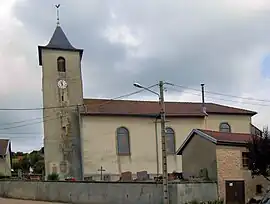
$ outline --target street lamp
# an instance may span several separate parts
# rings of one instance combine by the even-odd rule
[[[161,121],[161,128],[162,146],[162,161],[163,179],[163,204],[169,204],[169,200],[168,185],[168,181],[167,162],[167,156],[166,141],[165,122],[165,112],[164,93],[164,82],[162,81],[159,82],[160,93],[158,93],[146,87],[145,87],[138,83],[134,83],[133,85],[138,88],[144,89],[159,96],[160,111]]]
[[[133,85],[138,88],[147,90],[148,91],[159,96],[160,99],[160,94],[154,91],[147,87],[145,87],[138,83],[134,83]]]

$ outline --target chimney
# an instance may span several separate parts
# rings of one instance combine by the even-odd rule
[[[205,104],[205,95],[204,91],[205,93],[204,89],[204,85],[202,82],[201,86],[202,98],[202,111],[206,116],[207,114]]]

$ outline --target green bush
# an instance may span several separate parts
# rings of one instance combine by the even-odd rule
[[[53,174],[50,174],[47,176],[47,180],[52,181],[58,181],[59,179],[59,175],[56,173],[51,173]]]

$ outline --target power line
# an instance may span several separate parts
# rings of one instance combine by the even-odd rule
[[[103,103],[97,104],[90,104],[88,105],[98,106],[102,106],[112,102],[114,100],[116,100],[122,98],[131,96],[139,93],[145,90],[138,90],[140,91],[136,91],[128,94],[123,95],[110,99],[110,100]],[[0,128],[0,130],[5,130],[17,128],[23,127],[27,126],[41,123],[52,120],[58,119],[61,117],[57,117],[55,118],[54,116],[54,118],[31,123],[21,125],[8,127],[4,128]],[[19,123],[26,122],[30,121],[24,120],[26,121],[16,121],[18,122],[8,123],[10,124],[14,124]],[[32,121],[38,119],[42,119],[40,118],[37,118],[29,120]],[[155,86],[156,86],[156,84],[148,87],[151,88]],[[46,117],[53,117],[51,116],[45,116],[43,119]],[[63,108],[62,106],[61,108]]]
[[[50,106],[52,107],[47,107],[31,108],[0,108],[0,111],[33,111],[38,110],[51,109],[55,109],[64,108],[61,106]],[[84,104],[79,105],[81,104],[77,105],[69,105],[64,107],[74,107],[81,106]]]
[[[16,132],[18,133],[10,132],[5,132],[7,133],[3,132],[0,132],[0,135],[43,135],[43,133],[39,133],[29,132],[30,133],[22,132]]]
[[[51,120],[55,120],[61,118],[59,116],[51,119],[45,120],[44,120],[36,122],[26,124],[15,126],[8,127],[4,128],[0,128],[0,130],[5,130],[12,129],[16,128],[23,127],[27,126],[41,123],[46,122]]]
[[[17,121],[6,123],[1,123],[0,126],[5,126],[9,125],[22,123],[27,122],[38,120],[43,119],[49,117],[53,117],[51,116],[43,116],[45,117],[41,117],[30,119]]]
[[[270,100],[262,99],[251,98],[243,97],[232,95],[220,93],[219,92],[205,91],[205,93],[207,93],[217,95],[229,97],[242,99],[246,100],[250,100],[264,102],[270,103]],[[172,83],[171,85],[175,86],[180,88],[193,90],[199,92],[201,92],[201,90],[185,86],[174,84]]]
[[[110,99],[107,100],[111,100],[100,104],[86,104],[72,105],[64,106],[67,107],[71,107],[86,106],[84,105],[91,106],[101,106],[111,102],[111,101],[127,97],[140,93],[146,90],[143,89],[141,90],[126,94]],[[59,109],[64,107],[62,106],[50,106],[52,107],[47,107],[31,108],[0,108],[0,111],[27,111],[36,110],[53,109]],[[148,88],[154,88],[152,87],[157,86],[157,84],[146,87]]]
[[[201,94],[189,92],[187,91],[183,91],[170,87],[165,88],[169,90],[170,89],[176,92],[184,93],[188,93],[194,95],[201,96]],[[221,98],[217,98],[209,96],[206,96],[206,98],[208,98],[218,100],[232,102],[239,103],[239,101],[227,99]],[[255,103],[246,102],[244,103],[248,105],[261,106],[270,107],[270,103],[268,106],[267,104]]]
[[[28,139],[26,138],[33,139],[33,138],[36,139],[42,139],[42,137],[38,137],[30,136],[32,137],[19,136],[15,136],[13,137],[12,135],[11,137],[7,137],[5,138],[12,139]],[[3,139],[3,137],[2,139],[0,135],[0,140]]]

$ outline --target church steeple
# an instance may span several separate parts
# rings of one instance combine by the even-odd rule
[[[59,10],[60,4],[58,4],[57,6],[56,4],[57,12],[57,25],[55,30],[49,42],[46,46],[38,46],[39,60],[39,65],[42,65],[42,50],[45,49],[49,49],[67,51],[72,51],[79,52],[80,54],[81,59],[83,54],[83,49],[78,49],[72,46],[63,30],[60,25],[59,14]]]
[[[69,50],[75,50],[77,49],[73,47],[66,36],[60,25],[57,25],[57,26],[54,32],[52,37],[49,42],[45,47],[50,48],[60,49]]]
[[[45,171],[46,177],[52,173],[58,173],[61,180],[68,176],[74,177],[78,180],[82,180],[82,166],[80,148],[79,126],[76,105],[83,105],[83,92],[81,68],[81,61],[83,50],[73,47],[59,23],[59,16],[58,14],[55,30],[49,42],[42,46],[38,46],[39,58],[39,63],[42,67],[42,78],[43,110],[43,115],[53,117],[52,122],[44,121],[43,125],[44,129],[44,139]],[[53,109],[45,107],[59,107]],[[60,5],[56,5],[57,9]]]
[[[49,42],[46,46],[38,46],[39,60],[39,65],[42,65],[42,50],[45,49],[59,50],[66,51],[79,52],[80,54],[81,59],[83,54],[83,49],[78,49],[73,46],[72,45],[69,41],[66,35],[62,29],[60,25],[57,25],[55,30]]]

